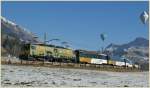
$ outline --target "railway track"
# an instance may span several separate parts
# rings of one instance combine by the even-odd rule
[[[2,60],[1,63],[2,64],[14,65],[18,65],[19,67],[19,65],[32,66],[48,67],[53,68],[66,68],[81,69],[93,70],[106,71],[121,72],[137,72],[141,71],[141,70],[137,68],[127,67],[116,66],[106,65],[98,64],[100,65],[96,64],[87,64],[75,63],[71,63],[55,62],[50,62],[34,61],[11,61],[9,60],[5,61],[7,60]]]

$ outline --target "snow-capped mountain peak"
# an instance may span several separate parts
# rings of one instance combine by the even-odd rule
[[[28,34],[32,34],[29,30],[17,24],[16,23],[9,20],[2,16],[1,15],[1,20],[8,24],[13,26],[16,27],[20,28],[25,32],[30,33]]]
[[[25,41],[36,42],[39,40],[35,39],[33,33],[25,28],[11,21],[10,21],[4,17],[1,16],[1,21],[2,29],[2,33],[3,33],[16,38],[21,38],[21,40]]]
[[[15,26],[18,24],[15,24],[15,23],[11,21],[6,19],[5,17],[1,16],[1,20],[2,20],[7,23]]]

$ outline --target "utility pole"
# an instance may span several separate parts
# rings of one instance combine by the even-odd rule
[[[44,34],[44,44],[46,44],[46,31]]]
[[[46,57],[46,47],[44,47],[44,57],[43,64],[44,64]],[[46,31],[44,34],[44,45],[46,45]]]

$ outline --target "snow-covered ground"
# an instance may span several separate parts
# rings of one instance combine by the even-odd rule
[[[148,87],[148,72],[122,72],[124,73],[119,72],[115,72],[99,71],[92,70],[74,69],[56,68],[41,67],[23,66],[22,66],[3,65],[2,64],[1,71],[1,82],[2,86],[31,86],[38,87],[36,86],[47,87],[45,86],[54,87],[63,87],[67,86],[76,87],[98,87],[98,86],[103,87],[117,87],[122,86],[122,87],[126,86],[133,87]]]

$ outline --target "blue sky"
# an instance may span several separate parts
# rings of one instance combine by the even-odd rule
[[[48,39],[58,38],[62,41],[66,41],[70,43],[71,47],[75,48],[79,48],[91,50],[97,50],[108,45],[109,43],[122,44],[127,43],[133,40],[137,37],[143,37],[148,39],[148,24],[144,25],[141,21],[139,17],[142,12],[146,10],[147,12],[148,10],[148,2],[141,2],[143,1],[137,2],[138,1],[132,2],[106,2],[102,1],[98,2],[52,2],[48,1],[50,2],[2,2],[2,16],[3,16],[12,21],[24,27],[37,35],[38,35],[41,40],[43,39],[43,35],[46,31]],[[104,42],[100,39],[100,34],[102,33],[106,33],[107,37]],[[53,41],[52,44],[59,43]]]

